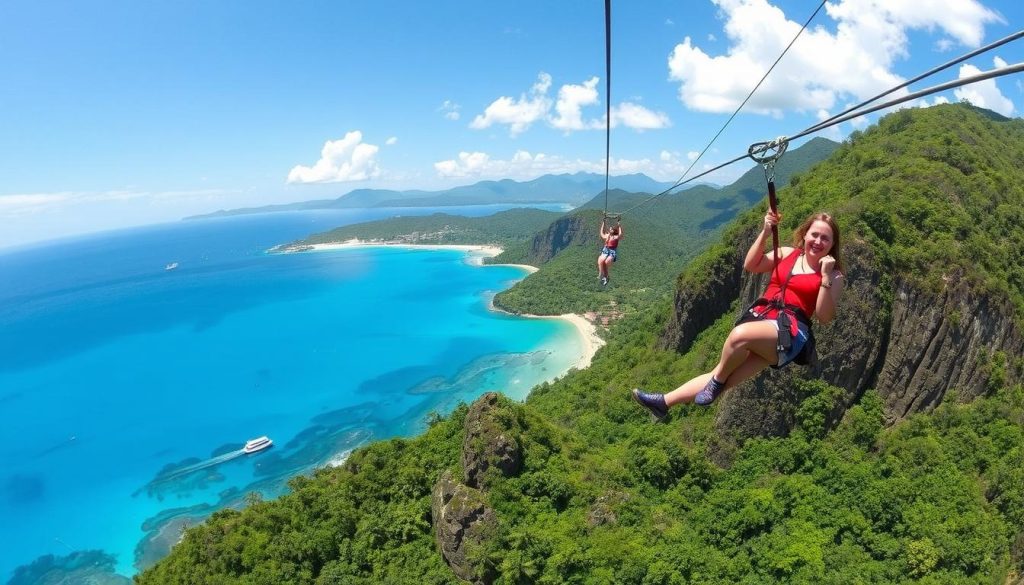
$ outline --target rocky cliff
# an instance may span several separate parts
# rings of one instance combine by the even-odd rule
[[[539,232],[533,237],[529,245],[527,255],[523,262],[535,266],[540,266],[551,259],[563,250],[576,243],[584,245],[593,241],[595,246],[599,236],[594,225],[587,227],[587,220],[598,221],[595,214],[580,215],[576,214],[561,217],[550,224],[547,229]]]

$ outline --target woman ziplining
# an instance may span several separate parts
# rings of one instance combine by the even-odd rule
[[[747,252],[743,269],[755,274],[771,272],[770,282],[763,295],[739,319],[724,344],[718,364],[711,371],[693,378],[667,394],[648,393],[638,388],[632,391],[632,398],[649,411],[654,420],[663,421],[672,405],[691,402],[704,406],[710,405],[723,392],[753,377],[768,367],[780,368],[792,362],[807,363],[814,354],[814,338],[810,319],[815,316],[819,322],[828,323],[833,319],[843,290],[843,279],[839,227],[827,212],[810,215],[793,233],[793,246],[765,252],[765,240],[776,228],[782,216],[770,209],[764,217],[763,228]]]
[[[617,249],[623,235],[623,230],[620,222],[616,220],[616,224],[609,229],[606,228],[608,215],[606,215],[602,220],[600,231],[601,238],[604,243],[601,251],[597,260],[597,264],[599,272],[598,276],[602,285],[605,286],[609,283],[609,268],[617,259]]]

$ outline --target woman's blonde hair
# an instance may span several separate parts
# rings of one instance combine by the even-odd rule
[[[804,239],[812,224],[816,221],[821,221],[827,224],[831,228],[833,237],[832,246],[829,253],[835,260],[835,269],[843,273],[843,263],[841,251],[841,243],[840,230],[834,219],[830,214],[824,212],[820,212],[810,215],[793,233],[793,246],[799,249],[803,249],[804,245]]]

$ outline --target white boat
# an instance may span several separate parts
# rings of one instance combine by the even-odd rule
[[[272,444],[272,440],[265,436],[261,436],[261,437],[247,441],[243,449],[246,454],[250,454],[269,448]]]
[[[165,267],[165,270],[169,271],[177,268],[179,264],[177,263],[179,262],[170,262],[172,263],[168,263]]]

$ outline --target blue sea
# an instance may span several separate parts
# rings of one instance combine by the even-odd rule
[[[377,209],[281,213],[198,220],[106,233],[0,252],[0,583],[42,555],[68,556],[73,551],[101,551],[116,558],[116,572],[128,577],[166,553],[183,529],[225,506],[241,507],[252,491],[270,499],[285,492],[288,478],[340,462],[350,450],[373,440],[421,433],[430,412],[443,414],[491,389],[521,400],[535,384],[564,374],[581,356],[584,345],[573,325],[560,320],[518,318],[489,310],[490,298],[525,276],[525,270],[511,266],[478,266],[469,252],[382,247],[270,255],[266,249],[332,227],[391,216],[433,213],[439,209]],[[246,440],[264,435],[274,440],[271,449],[247,455],[240,451]],[[508,207],[443,208],[443,212],[485,216]]]

